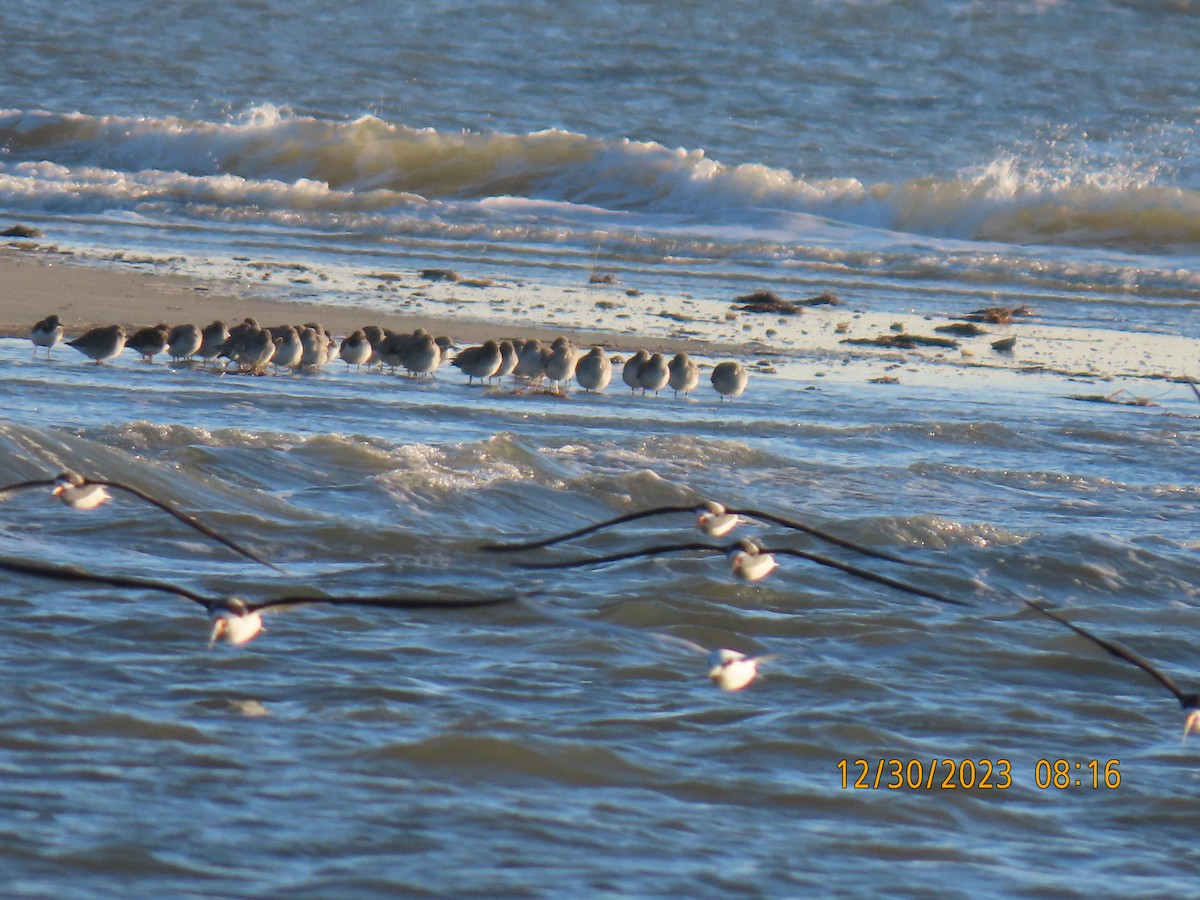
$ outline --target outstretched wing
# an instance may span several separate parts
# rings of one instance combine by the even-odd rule
[[[563,534],[537,541],[506,543],[490,543],[482,545],[480,549],[491,552],[508,552],[537,549],[587,535],[612,526],[655,516],[676,513],[692,512],[697,508],[695,504],[686,506],[666,506],[629,513]]]
[[[156,507],[197,531],[218,542],[238,554],[264,566],[280,571],[279,567],[246,548],[227,538],[194,517],[175,508],[134,487],[113,481],[88,479],[88,483],[108,487],[132,495]]]
[[[884,560],[922,568],[937,568],[934,563],[912,560],[883,551],[874,549],[840,537],[810,525],[757,510],[745,509],[729,509],[728,512],[756,519],[805,533],[824,541],[865,555]]]
[[[399,609],[465,609],[501,605],[516,602],[521,599],[518,594],[469,597],[442,597],[362,596],[284,596],[258,601],[245,601],[248,611],[278,610],[284,608],[313,604],[323,604],[339,606],[354,606]]]
[[[839,570],[855,577],[890,587],[897,590],[940,602],[960,606],[970,606],[965,602],[939,593],[902,582],[825,556],[796,549],[769,549],[763,548],[761,552],[796,557]]]
[[[137,577],[91,573],[77,566],[61,566],[48,563],[7,558],[0,558],[0,570],[37,577],[67,582],[104,584],[110,586],[170,593],[198,603],[206,607],[211,603],[209,599],[188,589],[156,580]]]
[[[708,544],[696,543],[684,543],[686,544],[657,545],[641,549],[606,555],[572,559],[558,562],[538,563],[515,563],[517,567],[529,569],[563,569],[594,565],[636,558],[686,552],[701,552],[711,554],[725,554],[728,548]]]
[[[56,484],[56,480],[52,479],[40,479],[22,482],[0,487],[0,500],[12,493],[15,493],[25,489],[51,487]]]
[[[1022,598],[1023,602],[1029,607],[1054,620],[1103,649],[1111,655],[1137,666],[1156,680],[1168,690],[1186,707],[1191,699],[1185,695],[1171,678],[1137,653],[1121,645],[1101,637],[1038,604]]]

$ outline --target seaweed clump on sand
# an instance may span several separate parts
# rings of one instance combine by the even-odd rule
[[[881,335],[875,338],[850,338],[842,339],[841,343],[848,344],[874,346],[892,349],[915,349],[919,347],[957,348],[959,344],[957,340],[904,333]]]

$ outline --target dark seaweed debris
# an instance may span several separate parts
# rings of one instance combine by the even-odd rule
[[[841,343],[874,346],[897,349],[914,349],[922,346],[946,348],[957,348],[960,344],[952,339],[923,336],[904,333],[898,334],[887,334],[874,338],[852,338],[842,339]]]

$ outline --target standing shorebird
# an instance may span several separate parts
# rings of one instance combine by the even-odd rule
[[[230,332],[224,321],[216,320],[202,330],[202,339],[200,348],[196,351],[197,355],[207,362],[215,360],[221,353],[230,336]]]
[[[295,369],[301,364],[304,348],[295,327],[290,325],[279,327],[272,327],[271,332],[275,349],[270,362],[277,369]]]
[[[747,386],[748,374],[742,365],[735,361],[726,361],[715,366],[711,374],[711,381],[721,400],[727,397],[731,400],[741,395]]]
[[[31,330],[31,340],[34,346],[33,355],[37,357],[37,347],[45,347],[47,351],[46,358],[50,358],[52,348],[62,340],[64,330],[58,315],[51,315],[36,323]]]
[[[635,392],[641,386],[638,375],[640,368],[651,359],[649,352],[644,349],[640,349],[625,362],[622,372],[622,378],[625,384],[631,388],[631,393]]]
[[[141,355],[144,362],[153,363],[153,357],[164,352],[167,347],[170,331],[164,322],[159,325],[138,329],[128,340],[126,345]]]
[[[126,346],[126,331],[121,325],[111,325],[92,329],[81,336],[67,343],[91,359],[98,365],[103,362],[119,356]]]
[[[203,340],[202,332],[196,325],[188,323],[174,326],[169,333],[167,341],[167,351],[174,361],[190,358],[200,350]]]
[[[73,471],[64,471],[53,479],[37,479],[0,487],[0,501],[9,494],[28,489],[51,487],[51,495],[73,509],[82,510],[92,510],[112,499],[109,489],[128,494],[154,506],[200,533],[220,543],[236,553],[262,565],[279,570],[277,566],[258,555],[227,538],[189,514],[180,511],[137,488],[109,480],[86,478]]]
[[[604,391],[612,380],[612,364],[603,348],[595,345],[578,362],[576,366],[575,377],[579,385],[587,391]]]
[[[400,355],[401,362],[404,367],[413,377],[434,376],[442,361],[442,349],[433,336],[423,331],[420,335],[415,335],[403,348]]]
[[[662,354],[656,352],[637,368],[637,380],[642,390],[643,397],[648,390],[654,391],[655,396],[668,384],[670,377],[670,372],[666,361]]]
[[[370,360],[373,350],[370,342],[361,328],[352,332],[341,342],[339,354],[342,361],[347,364],[347,372],[352,365],[361,370],[362,364]]]
[[[543,359],[543,371],[547,380],[551,382],[556,393],[560,391],[563,383],[568,383],[575,374],[577,355],[575,347],[566,338],[557,338],[553,344],[550,353]]]
[[[686,398],[699,383],[699,368],[686,352],[678,352],[668,364],[669,376],[668,383],[675,393],[676,398],[681,391]]]
[[[173,594],[198,604],[204,608],[211,622],[209,646],[220,640],[236,645],[248,643],[263,630],[262,613],[311,604],[370,607],[392,609],[431,609],[446,610],[485,607],[514,602],[521,598],[515,595],[491,595],[483,597],[449,598],[390,596],[357,596],[293,595],[253,601],[234,596],[210,597],[183,587],[160,581],[132,576],[106,575],[88,572],[76,566],[60,566],[23,560],[0,559],[0,570],[54,580],[78,583],[96,583],[116,587]]]
[[[469,347],[459,352],[452,361],[463,373],[468,375],[469,386],[476,377],[485,382],[498,371],[502,363],[502,356],[498,343],[494,340],[488,340],[481,346]]]

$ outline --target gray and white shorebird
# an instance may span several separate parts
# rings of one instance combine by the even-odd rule
[[[312,372],[320,370],[327,362],[329,357],[328,338],[321,328],[308,325],[298,334],[302,349],[299,367],[301,371]]]
[[[825,556],[794,548],[767,548],[750,539],[743,539],[726,546],[698,543],[688,543],[657,545],[636,550],[591,557],[579,557],[563,561],[539,563],[515,563],[520,568],[538,570],[551,570],[584,567],[639,558],[685,553],[705,555],[724,555],[729,559],[731,573],[740,580],[752,583],[764,579],[779,566],[775,556],[790,556],[838,570],[853,577],[889,587],[898,591],[956,606],[969,606],[965,602],[933,590],[913,585]]]
[[[495,378],[500,379],[513,374],[519,361],[518,353],[513,341],[505,339],[499,342],[502,360],[501,365],[495,374]]]
[[[202,332],[195,324],[187,323],[174,326],[169,332],[167,340],[167,351],[173,360],[180,360],[187,359],[193,356],[200,350],[203,340]]]
[[[347,372],[352,365],[360,370],[363,364],[369,362],[374,350],[363,329],[359,329],[352,332],[341,341],[339,357],[347,366]]]
[[[563,383],[568,383],[574,375],[577,359],[577,351],[571,342],[565,338],[557,338],[553,344],[549,353],[543,357],[543,372],[547,380],[551,382],[555,391],[560,391]]]
[[[230,336],[230,332],[224,321],[215,320],[201,330],[201,344],[195,355],[206,361],[210,362],[220,356],[224,347]]]
[[[637,374],[638,383],[642,390],[643,396],[649,390],[654,392],[655,396],[668,384],[670,377],[670,372],[666,361],[662,354],[656,352],[638,367]]]
[[[747,386],[748,375],[741,363],[734,361],[726,361],[715,366],[709,378],[721,401],[726,397],[731,400],[741,395]]]
[[[682,392],[686,398],[699,382],[699,367],[686,352],[678,352],[668,364],[669,376],[668,385],[674,390],[676,398]]]
[[[407,342],[401,353],[401,362],[405,369],[414,377],[433,377],[440,366],[442,361],[442,349],[435,338],[426,331],[418,335],[414,335],[411,341]]]
[[[164,322],[157,325],[139,329],[127,339],[127,346],[141,355],[143,362],[152,363],[153,357],[166,351],[170,330]]]
[[[642,387],[637,374],[640,369],[650,358],[649,352],[644,349],[640,349],[626,361],[622,371],[622,378],[625,384],[630,387],[631,393]]]
[[[270,362],[277,369],[295,369],[300,366],[304,351],[304,347],[295,327],[290,325],[269,329],[276,348]]]
[[[51,488],[50,494],[71,508],[79,510],[92,510],[112,499],[111,490],[130,495],[167,513],[182,523],[242,556],[262,565],[277,569],[275,565],[254,552],[236,543],[194,517],[170,505],[135,487],[105,479],[91,479],[69,470],[61,473],[52,479],[36,479],[0,487],[0,501],[11,494],[30,489]]]
[[[494,375],[501,365],[502,357],[498,344],[495,340],[489,340],[480,346],[468,347],[457,354],[452,362],[457,367],[468,376],[469,385],[476,378],[485,381]]]
[[[493,606],[516,602],[520,596],[499,594],[475,597],[359,596],[312,594],[279,596],[256,601],[234,596],[208,596],[184,587],[149,578],[93,573],[76,566],[62,566],[24,560],[0,558],[0,571],[72,583],[93,583],[134,590],[169,593],[196,603],[205,609],[211,623],[209,638],[210,647],[221,639],[233,645],[245,645],[263,631],[263,613],[315,604],[393,609],[456,610]]]
[[[577,383],[587,391],[603,392],[611,382],[612,374],[612,364],[604,349],[599,346],[594,346],[577,362],[575,376]]]
[[[260,328],[243,333],[236,339],[231,336],[231,341],[235,341],[235,360],[243,372],[263,375],[276,350],[270,329]]]
[[[518,361],[513,373],[516,378],[526,380],[533,380],[543,375],[542,365],[544,348],[540,340],[534,338],[525,340],[518,354]]]
[[[806,534],[822,541],[874,558],[921,568],[937,568],[934,564],[910,559],[860,544],[809,524],[764,511],[743,507],[734,509],[716,501],[705,500],[685,505],[664,505],[627,513],[564,533],[533,541],[482,544],[479,549],[491,552],[517,552],[540,549],[592,534],[601,530],[619,525],[659,516],[684,513],[696,515],[695,527],[708,537],[722,538],[740,525],[754,521],[763,522]]]
[[[1022,602],[1030,608],[1055,621],[1096,645],[1114,657],[1136,666],[1155,680],[1174,696],[1180,704],[1185,716],[1183,741],[1193,732],[1200,732],[1200,694],[1182,691],[1173,679],[1143,657],[1126,647],[1101,637],[1067,619],[1061,615],[1039,604],[1030,601],[1022,597]]]
[[[64,330],[58,315],[53,314],[35,323],[31,330],[30,336],[34,347],[33,354],[36,358],[38,347],[45,347],[47,351],[46,358],[50,358],[52,348],[62,340]]]
[[[66,343],[71,346],[98,364],[119,356],[126,346],[127,335],[124,328],[119,325],[111,325],[91,329],[79,337]]]

